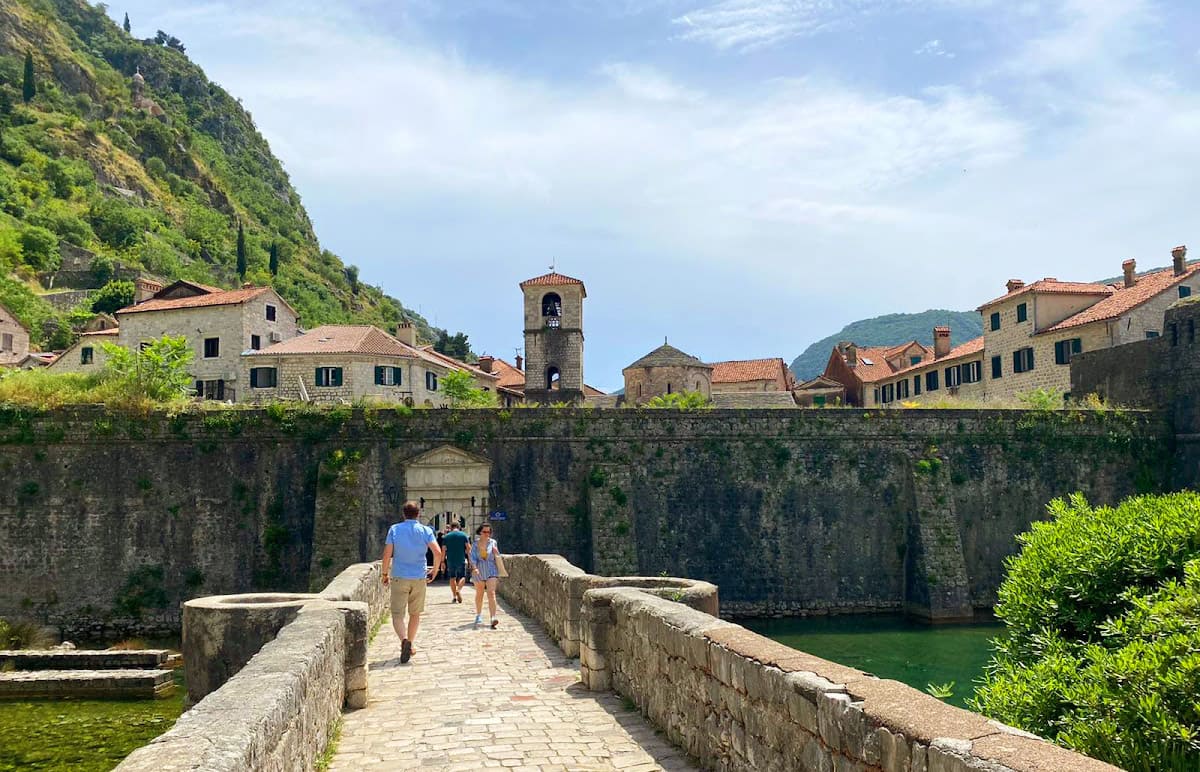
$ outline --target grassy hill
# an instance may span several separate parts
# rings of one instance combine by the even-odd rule
[[[852,341],[860,345],[887,345],[916,340],[932,347],[932,331],[935,326],[946,325],[951,328],[952,344],[958,345],[982,334],[982,319],[977,311],[954,311],[933,309],[918,313],[901,313],[885,315],[850,323],[837,332],[810,345],[792,362],[791,369],[800,380],[810,379],[823,372],[833,347],[840,341]]]
[[[84,0],[0,0],[0,298],[30,329],[34,344],[48,350],[65,347],[93,313],[87,300],[74,308],[48,304],[45,287],[59,277],[61,241],[95,254],[91,278],[73,286],[99,288],[112,278],[147,273],[169,281],[180,277],[229,288],[245,281],[273,285],[300,312],[304,326],[343,322],[370,323],[389,329],[404,318],[413,321],[426,340],[435,341],[439,332],[379,288],[359,281],[358,269],[321,248],[310,221],[284,169],[239,102],[207,77],[186,55],[184,45],[165,33],[148,40],[137,40]],[[237,236],[239,222],[244,230],[245,271],[238,272]],[[136,71],[144,77],[143,101],[136,105],[131,89]],[[31,63],[35,93],[28,101],[26,69]],[[274,276],[269,255],[273,249],[278,257]]]

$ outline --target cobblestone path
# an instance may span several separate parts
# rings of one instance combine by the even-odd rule
[[[614,694],[587,692],[579,682],[577,661],[566,658],[535,621],[516,613],[502,599],[499,629],[488,629],[485,603],[483,627],[474,628],[473,588],[465,588],[463,604],[451,604],[448,585],[431,585],[414,656],[408,664],[399,664],[400,642],[386,622],[369,649],[369,703],[366,709],[345,713],[341,738],[329,770],[436,770],[470,772],[489,768],[540,772],[569,770],[690,771],[696,768],[646,722],[639,712]]]

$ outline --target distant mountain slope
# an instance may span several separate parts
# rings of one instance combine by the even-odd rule
[[[932,347],[932,330],[934,326],[946,325],[951,327],[952,344],[957,345],[982,334],[982,319],[977,311],[954,311],[933,309],[918,313],[895,313],[852,322],[836,333],[811,344],[792,362],[791,369],[799,380],[808,380],[823,372],[833,347],[840,341],[852,341],[860,345],[885,345],[917,340]]]
[[[230,288],[244,281],[272,285],[300,312],[305,327],[329,323],[372,323],[387,329],[408,318],[430,343],[441,337],[421,317],[358,277],[358,270],[320,246],[309,218],[284,169],[242,105],[187,58],[184,43],[161,31],[155,38],[136,39],[86,0],[0,0],[0,299],[29,327],[34,344],[48,350],[65,347],[92,313],[86,302],[71,309],[80,293],[58,297],[44,293],[46,287],[98,288],[109,280],[147,273],[169,281],[182,278]],[[59,242],[79,246],[92,267],[74,271],[69,282],[59,270]]]

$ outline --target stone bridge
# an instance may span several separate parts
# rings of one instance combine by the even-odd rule
[[[470,604],[451,604],[446,586],[433,586],[413,660],[400,666],[398,641],[386,626],[368,643],[368,629],[379,629],[387,605],[376,564],[354,564],[314,596],[194,602],[203,612],[184,615],[189,684],[204,682],[205,693],[172,729],[122,762],[122,772],[311,770],[323,753],[332,770],[389,769],[456,770],[744,770],[890,772],[1113,772],[1115,768],[939,701],[915,689],[790,649],[718,617],[717,587],[708,583],[665,577],[604,577],[588,574],[557,556],[507,556],[510,577],[501,583],[503,599],[499,628],[476,628]],[[257,637],[267,641],[239,670],[234,642]],[[263,605],[261,612],[236,611],[238,606]]]

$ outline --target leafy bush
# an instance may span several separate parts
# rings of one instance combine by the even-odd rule
[[[451,407],[494,407],[496,402],[494,393],[474,386],[471,375],[464,371],[451,371],[441,378],[441,388]]]
[[[997,652],[976,695],[976,707],[990,716],[1047,737],[1056,742],[1132,770],[1194,770],[1200,765],[1200,640],[1200,493],[1187,493],[1129,498],[1115,507],[1091,507],[1081,495],[1050,502],[1051,522],[1037,523],[1019,539],[1023,550],[1010,560],[995,612],[1007,625],[1007,635],[997,640]]]
[[[20,241],[25,262],[40,271],[52,271],[57,269],[61,261],[58,249],[58,237],[52,232],[44,227],[34,226],[27,226],[21,230]]]
[[[1018,400],[1030,409],[1045,411],[1064,408],[1063,392],[1052,389],[1039,388],[1016,395]]]
[[[25,649],[45,649],[53,644],[53,638],[47,629],[33,622],[22,620],[11,620],[0,617],[0,649],[16,650]]]
[[[685,391],[659,395],[647,401],[643,406],[648,408],[661,409],[694,410],[711,408],[711,401],[700,392],[696,391]]]
[[[182,399],[191,392],[191,377],[187,369],[195,355],[184,336],[176,337],[165,336],[143,346],[140,350],[133,351],[111,343],[103,343],[102,347],[107,357],[104,376],[124,385],[128,394],[155,401],[166,402]]]
[[[141,241],[144,232],[153,228],[155,223],[152,216],[139,208],[122,201],[106,198],[93,203],[88,212],[88,218],[98,238],[105,243],[117,249],[124,249],[135,245]]]
[[[111,314],[132,304],[135,294],[135,288],[132,281],[111,281],[106,284],[93,296],[91,307],[94,312]]]

